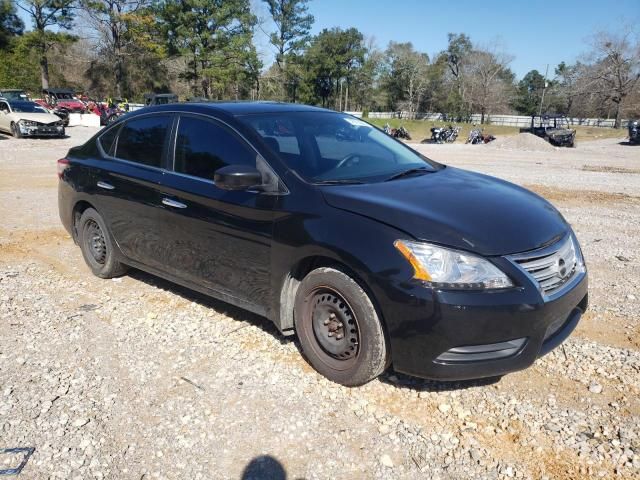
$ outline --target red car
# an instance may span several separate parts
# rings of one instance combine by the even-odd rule
[[[44,100],[47,105],[43,105],[40,101],[39,103],[47,108],[51,109],[56,107],[60,109],[64,109],[71,113],[85,113],[86,109],[86,105],[75,97],[73,90],[61,88],[50,88],[48,89],[43,89]]]

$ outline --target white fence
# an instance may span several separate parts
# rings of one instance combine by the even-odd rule
[[[529,127],[531,124],[531,116],[505,115],[485,115],[485,123],[494,125],[498,125],[518,127]],[[571,125],[591,126],[600,127],[613,127],[615,120],[611,119],[587,118],[568,118]],[[405,119],[409,119],[409,112],[400,111],[398,112],[369,112],[368,118],[375,119],[391,119],[396,118]],[[429,113],[419,112],[414,114],[415,120],[434,121],[446,121],[446,115],[439,113]],[[470,122],[480,124],[481,114],[472,114]],[[362,112],[346,112],[359,117],[362,117]],[[621,120],[622,127],[626,127],[628,120]]]

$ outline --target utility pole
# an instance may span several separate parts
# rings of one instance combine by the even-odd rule
[[[539,109],[539,116],[541,116],[542,115],[542,111],[545,93],[547,86],[547,78],[549,65],[547,64],[545,72],[543,88]]]

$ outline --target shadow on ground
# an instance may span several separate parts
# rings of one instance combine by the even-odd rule
[[[251,461],[245,468],[241,476],[241,480],[287,480],[287,475],[284,466],[276,459],[269,455],[264,455],[253,458]]]
[[[238,327],[242,327],[242,323],[255,326],[275,338],[283,345],[293,342],[302,356],[301,347],[295,336],[283,336],[271,321],[266,318],[198,292],[145,272],[131,268],[126,275],[154,287],[171,292],[190,302],[195,302],[207,308],[211,308],[217,312],[225,314],[238,322]],[[419,392],[434,392],[460,390],[487,386],[497,383],[502,377],[495,377],[473,380],[449,382],[423,379],[394,372],[392,366],[388,371],[379,377],[380,381],[396,388],[413,390]]]

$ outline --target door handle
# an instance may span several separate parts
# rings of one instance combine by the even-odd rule
[[[98,187],[103,189],[110,190],[114,190],[115,187],[112,185],[108,183],[102,181],[98,181],[97,184]]]
[[[169,207],[178,208],[182,209],[187,208],[187,205],[177,201],[167,198],[163,198],[162,200],[162,204]]]

